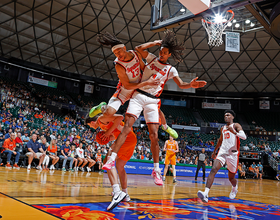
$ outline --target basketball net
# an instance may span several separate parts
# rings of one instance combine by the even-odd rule
[[[222,36],[224,33],[224,31],[225,29],[234,17],[234,12],[231,10],[229,10],[225,12],[225,15],[223,15],[223,20],[220,22],[215,22],[215,17],[211,16],[201,19],[203,27],[205,28],[209,38],[208,40],[208,44],[211,46],[215,46],[217,47],[223,44],[223,41]]]

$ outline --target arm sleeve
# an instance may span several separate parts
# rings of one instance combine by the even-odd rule
[[[247,138],[246,135],[243,130],[239,130],[241,131],[237,132],[236,136],[244,140],[248,139]]]
[[[154,54],[150,53],[148,53],[148,56],[146,58],[147,63],[150,63],[156,56]]]
[[[177,72],[176,68],[172,67],[169,73],[168,79],[171,79],[176,76],[179,76],[178,71]]]

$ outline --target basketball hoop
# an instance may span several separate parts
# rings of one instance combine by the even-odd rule
[[[225,13],[222,17],[221,21],[216,21],[218,20],[214,17],[213,16],[205,17],[202,19],[201,19],[203,27],[205,28],[209,37],[208,42],[209,45],[212,46],[218,46],[222,45],[223,41],[222,39],[222,35],[225,29],[232,20],[234,17],[234,12],[231,10],[229,10],[225,12]]]

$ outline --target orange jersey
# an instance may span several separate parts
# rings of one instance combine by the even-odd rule
[[[102,162],[102,155],[101,154],[97,154],[96,156],[96,160],[99,162]]]
[[[57,146],[53,146],[49,145],[48,147],[48,151],[52,153],[58,152],[57,151]]]
[[[15,146],[16,148],[16,144],[15,140],[10,141],[12,140],[9,138],[5,140],[3,144],[3,148],[7,149],[14,150]]]
[[[132,127],[131,130],[129,134],[128,134],[124,144],[121,147],[118,153],[117,154],[120,159],[126,161],[128,161],[131,157],[133,155],[134,149],[137,143],[137,139],[135,133],[134,134]],[[123,128],[124,124],[123,120],[118,126],[112,133],[116,140]],[[111,122],[106,125],[102,124],[98,118],[99,126],[102,130],[106,131],[115,123]]]
[[[174,153],[172,150],[176,151],[177,149],[176,145],[176,141],[173,140],[171,143],[170,140],[168,140],[166,145],[167,153],[165,154],[174,155],[175,155],[175,151]]]

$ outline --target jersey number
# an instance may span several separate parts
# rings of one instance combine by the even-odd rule
[[[230,138],[230,134],[229,133],[225,133],[225,139],[229,139]]]
[[[139,68],[135,68],[137,69],[131,71],[133,76],[133,78],[134,78],[139,75],[140,71],[139,72]],[[135,73],[136,73],[136,74],[135,75]]]

